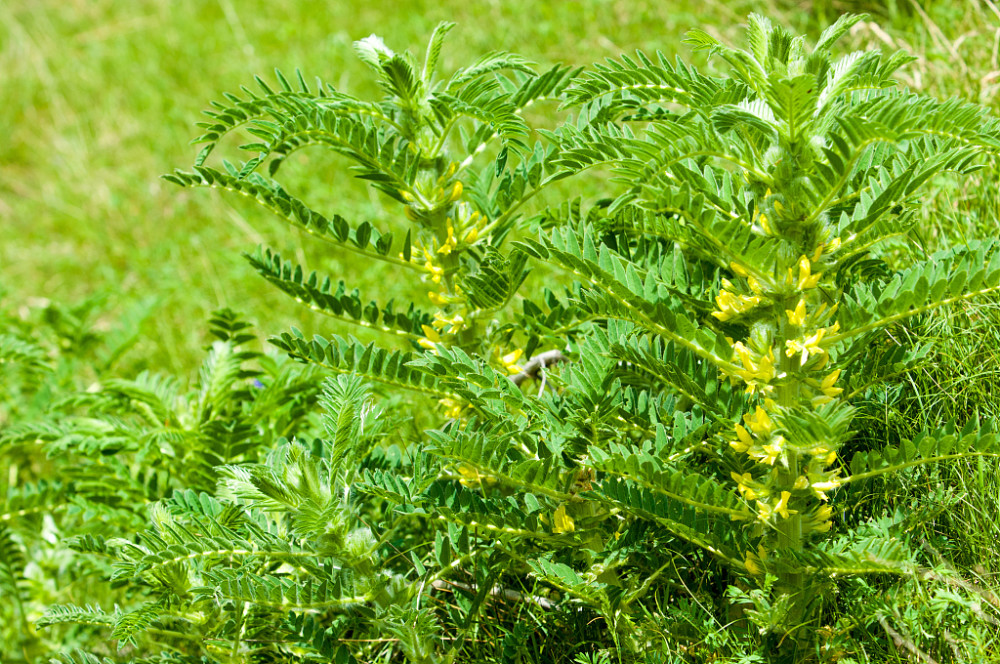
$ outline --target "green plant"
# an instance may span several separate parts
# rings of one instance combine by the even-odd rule
[[[924,184],[940,172],[968,173],[1000,146],[999,125],[978,106],[897,91],[891,77],[910,57],[867,52],[833,58],[832,47],[861,17],[842,17],[812,46],[762,17],[750,15],[747,51],[726,47],[701,30],[690,31],[687,43],[723,58],[731,74],[718,79],[661,56],[624,57],[572,78],[564,67],[535,76],[514,56],[490,56],[439,85],[431,78],[447,25],[434,32],[423,68],[370,37],[357,46],[390,98],[374,105],[304,81],[231,98],[213,111],[195,172],[167,176],[184,186],[218,186],[246,194],[302,230],[431,282],[435,315],[375,305],[265,250],[249,258],[256,269],[286,292],[317,310],[409,339],[409,351],[287,332],[273,342],[294,357],[341,375],[325,385],[325,432],[316,442],[267,440],[268,453],[217,468],[221,483],[200,493],[178,491],[152,508],[152,522],[137,539],[115,540],[116,580],[136,590],[135,609],[122,615],[78,606],[49,609],[44,622],[105,621],[115,637],[163,661],[402,657],[419,662],[530,658],[516,627],[495,647],[485,613],[500,597],[544,627],[580,614],[606,627],[590,644],[630,662],[659,638],[663,659],[731,658],[807,661],[829,656],[817,635],[837,629],[833,598],[840,578],[875,574],[910,579],[930,573],[904,542],[836,517],[836,490],[928,463],[996,454],[1000,440],[992,420],[936,421],[886,447],[871,431],[860,437],[852,401],[917,365],[929,349],[897,344],[885,332],[939,308],[1000,290],[1000,253],[995,243],[977,241],[916,260],[906,248]],[[388,232],[319,213],[255,170],[267,164],[272,175],[295,149],[318,143],[354,160],[356,173],[402,207],[414,225],[399,246]],[[576,199],[523,220],[539,237],[516,240],[507,256],[499,248],[532,197],[549,183],[596,168],[612,168],[617,196],[588,208]],[[542,134],[552,147],[527,149],[520,106],[556,93],[577,116]],[[376,405],[364,378],[416,394],[409,413],[445,406],[434,428],[392,426],[404,415]],[[249,120],[255,157],[210,169],[203,162],[222,135]],[[519,293],[528,256],[569,272],[573,284],[529,297]],[[444,152],[451,129],[470,123],[459,158]],[[481,144],[498,144],[477,175],[468,175]]]
[[[677,471],[662,462],[665,451],[628,452],[634,468],[624,470],[621,457],[592,446],[588,458],[600,471],[626,477],[636,488],[617,492],[605,504],[639,510],[634,495],[648,489],[720,517],[754,522],[735,538],[676,529],[750,577],[774,574],[771,596],[748,615],[765,631],[783,635],[787,657],[802,659],[810,651],[816,616],[830,575],[885,572],[911,574],[905,555],[892,541],[828,539],[833,513],[828,494],[841,486],[941,459],[996,453],[997,439],[993,423],[950,424],[918,434],[894,447],[859,452],[847,463],[838,463],[840,451],[853,435],[851,397],[879,380],[881,331],[933,309],[997,290],[1000,258],[990,242],[945,250],[896,272],[863,272],[887,240],[907,237],[920,186],[940,171],[971,172],[977,154],[997,151],[997,123],[976,106],[893,91],[890,75],[909,59],[903,54],[854,53],[834,61],[828,49],[861,17],[844,17],[823,33],[815,49],[760,16],[750,16],[747,52],[728,48],[699,30],[689,33],[688,43],[721,56],[733,69],[727,81],[708,79],[685,67],[642,57],[610,64],[567,91],[570,99],[603,122],[571,133],[564,163],[575,170],[609,163],[630,186],[612,207],[617,212],[636,206],[634,229],[659,235],[721,270],[720,285],[705,281],[685,294],[703,296],[693,304],[677,296],[678,263],[665,261],[647,271],[569,231],[525,246],[535,256],[568,266],[591,284],[580,302],[589,314],[623,319],[636,327],[607,346],[609,356],[638,365],[679,388],[719,424],[741,418],[730,433],[733,457],[710,445],[707,451],[738,485],[737,501],[715,477],[685,468],[670,485],[660,477]],[[735,385],[745,385],[745,402],[721,398],[690,382],[692,364],[711,365]],[[638,139],[617,119],[653,121]],[[922,354],[918,349],[895,359],[911,362]]]
[[[305,437],[321,426],[313,413],[322,375],[317,371],[248,348],[257,338],[248,331],[249,325],[229,310],[217,312],[210,323],[214,341],[192,386],[172,377],[144,372],[134,379],[120,379],[107,372],[91,385],[63,385],[30,413],[5,426],[0,435],[0,454],[6,470],[0,484],[0,583],[11,602],[4,605],[3,656],[5,661],[28,661],[63,646],[88,644],[99,625],[129,624],[129,611],[109,612],[106,619],[96,619],[98,603],[130,605],[130,596],[92,583],[112,574],[109,542],[114,535],[140,531],[159,508],[150,507],[176,494],[216,486],[220,465],[256,461],[267,456],[282,438],[297,433]],[[60,616],[74,615],[87,625],[69,632],[36,629],[59,622],[58,617],[37,622],[48,609]],[[62,611],[55,606],[77,603],[89,608]],[[56,372],[70,359],[57,357]],[[80,361],[72,364],[82,373]]]
[[[516,361],[503,348],[511,330],[490,328],[491,315],[509,302],[526,276],[523,257],[501,255],[499,248],[518,220],[521,206],[565,173],[546,173],[553,149],[526,145],[530,129],[520,115],[524,107],[560,93],[574,71],[559,65],[537,76],[522,57],[502,52],[491,53],[445,80],[437,80],[437,66],[444,39],[454,24],[442,22],[431,37],[422,65],[408,53],[395,53],[376,35],[354,43],[358,56],[372,70],[385,98],[375,103],[359,100],[318,79],[312,88],[299,72],[295,86],[278,71],[278,92],[259,79],[260,93],[243,88],[244,97],[229,95],[211,111],[198,142],[208,143],[199,155],[193,172],[176,172],[164,178],[182,186],[213,186],[242,193],[309,235],[429,285],[427,297],[435,312],[432,316],[410,305],[398,312],[391,303],[366,303],[359,293],[288,260],[268,249],[247,257],[259,273],[287,293],[320,313],[406,338],[427,349],[441,343],[496,356],[502,365],[513,367]],[[393,232],[366,221],[352,225],[340,215],[325,216],[258,171],[264,164],[272,177],[294,152],[309,147],[323,148],[349,158],[353,174],[401,206],[393,228],[404,218],[410,225],[401,241]],[[255,155],[237,166],[223,160],[223,171],[204,164],[223,136],[243,127],[258,140],[241,146]],[[474,171],[475,157],[486,148],[494,148],[492,160]],[[513,169],[504,169],[512,154],[524,156]]]

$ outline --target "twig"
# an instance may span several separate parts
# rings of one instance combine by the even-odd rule
[[[554,609],[555,603],[548,599],[543,597],[532,595],[523,594],[514,590],[494,586],[488,594],[493,597],[500,597],[510,600],[531,603],[543,609]],[[432,587],[439,590],[451,586],[470,592],[475,592],[476,590],[473,586],[461,582],[438,579],[432,583]]]
[[[905,649],[917,657],[918,659],[926,664],[938,664],[935,660],[925,653],[914,643],[902,635],[890,626],[885,616],[881,615],[878,620],[882,627],[898,649]]]
[[[510,380],[519,387],[522,383],[530,378],[535,378],[538,372],[543,370],[547,367],[568,360],[559,349],[547,351],[533,357],[530,361],[525,364],[520,373],[511,376]]]

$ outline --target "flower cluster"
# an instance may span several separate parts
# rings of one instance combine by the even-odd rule
[[[750,312],[762,302],[759,295],[747,295],[736,292],[736,287],[729,280],[723,279],[723,289],[716,299],[717,310],[711,313],[714,317],[723,322],[736,318]]]

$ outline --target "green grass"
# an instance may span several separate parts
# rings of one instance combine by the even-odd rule
[[[329,329],[329,322],[312,318],[262,283],[239,256],[263,241],[285,252],[296,252],[301,240],[260,210],[229,197],[205,191],[183,191],[157,177],[177,167],[189,168],[197,149],[187,144],[198,133],[194,125],[209,101],[277,68],[319,76],[361,96],[375,93],[351,50],[352,41],[377,31],[398,49],[421,44],[437,22],[451,18],[459,23],[443,57],[446,70],[493,49],[517,50],[540,63],[583,62],[636,47],[673,49],[684,29],[696,23],[692,15],[652,3],[583,2],[570,4],[518,3],[407,3],[407,16],[364,2],[334,3],[327,13],[316,14],[314,3],[210,0],[107,2],[25,1],[0,4],[0,63],[5,79],[0,121],[7,139],[0,144],[0,211],[8,237],[0,250],[5,283],[18,303],[32,296],[71,301],[97,293],[109,293],[112,307],[106,324],[155,295],[156,303],[144,327],[144,339],[127,358],[132,365],[165,365],[176,372],[195,364],[202,321],[211,309],[228,304],[246,311],[267,330],[276,333],[294,322],[307,330]],[[355,183],[313,178],[329,210],[364,217],[377,213],[381,204]],[[359,278],[361,287],[382,283],[381,274],[366,275],[345,256],[310,256],[315,266]],[[314,176],[317,155],[304,155],[292,169]]]

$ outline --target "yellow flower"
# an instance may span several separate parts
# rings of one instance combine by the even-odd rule
[[[837,369],[830,374],[821,382],[820,387],[821,391],[828,397],[834,397],[838,396],[843,392],[842,388],[833,387],[840,375],[842,369]]]
[[[762,564],[761,558],[752,552],[746,551],[745,566],[749,574],[756,576],[763,576],[766,570]]]
[[[474,466],[463,464],[458,467],[458,472],[460,476],[459,482],[465,487],[472,488],[479,486],[484,478]],[[486,478],[488,484],[495,483],[495,479],[493,482],[488,482],[489,478]]]
[[[747,383],[746,393],[752,394],[758,389],[767,394],[772,388],[767,384],[775,377],[773,350],[769,350],[767,354],[761,356],[754,353],[740,342],[735,342],[732,347],[744,369],[735,371],[735,375]]]
[[[744,495],[747,500],[755,500],[758,496],[757,492],[749,485],[754,481],[750,473],[744,473],[741,475],[732,471],[731,475],[732,479],[737,482],[737,487],[740,493]]]
[[[734,261],[730,263],[730,269],[737,275],[745,278],[749,276],[749,272],[741,265]]]
[[[442,341],[438,331],[432,327],[427,325],[422,325],[422,329],[426,337],[418,340],[418,345],[428,350],[434,350],[437,344]]]
[[[790,491],[783,491],[782,490],[780,500],[774,508],[774,512],[775,512],[785,519],[790,518],[790,515],[798,512],[795,510],[789,510],[787,506],[788,501],[791,496]]]
[[[452,221],[449,217],[447,220],[447,237],[445,243],[439,248],[437,253],[444,255],[449,255],[457,245],[457,241],[454,234],[454,229]]]
[[[450,418],[458,418],[465,407],[464,403],[448,398],[439,400],[439,404],[445,408],[445,417]]]
[[[758,296],[748,296],[734,293],[727,289],[721,292],[716,298],[716,303],[719,310],[712,312],[712,315],[722,322],[726,321],[748,312],[758,305],[761,298]],[[724,280],[724,285],[733,286],[729,282]]]
[[[800,299],[794,311],[790,310],[786,310],[786,315],[788,316],[790,324],[796,326],[800,327],[804,326],[806,317],[806,305],[804,299]]]
[[[745,452],[753,446],[753,441],[750,435],[745,428],[736,423],[735,427],[738,438],[738,440],[730,442],[730,445],[736,452],[741,453]]]
[[[769,465],[773,465],[779,456],[783,453],[785,440],[784,437],[779,435],[774,438],[768,444],[763,447],[763,454],[759,453],[754,455],[758,460]]]
[[[760,214],[759,218],[759,222],[761,227],[767,235],[771,235],[775,234],[773,229],[770,224],[766,215]]]
[[[799,277],[797,287],[800,290],[815,288],[818,284],[823,274],[811,275],[811,265],[808,257],[802,255],[799,261]]]
[[[828,505],[823,505],[812,514],[808,525],[809,529],[815,532],[828,532],[832,526],[831,520],[833,512],[832,508]]]
[[[429,258],[424,265],[425,269],[431,274],[431,278],[434,283],[440,283],[441,277],[443,276],[444,272],[443,268],[434,264]]]
[[[827,501],[829,499],[825,492],[835,490],[841,486],[841,482],[836,477],[826,480],[828,481],[812,482],[809,486],[815,496],[823,501]]]
[[[752,432],[758,435],[768,435],[774,430],[773,423],[765,410],[758,405],[752,415],[748,413],[744,417],[744,421]]]
[[[447,318],[441,311],[435,312],[435,317],[432,323],[433,327],[439,330],[445,331],[449,334],[456,334],[469,326],[461,314],[456,313]]]
[[[788,509],[787,503],[792,494],[788,491],[782,491],[778,502],[773,506],[763,501],[758,501],[758,518],[761,520],[768,520],[773,514],[777,514],[783,518],[790,518],[791,514],[797,514],[797,511]]]
[[[508,372],[512,375],[520,373],[523,369],[516,364],[523,354],[523,349],[518,349],[501,357],[501,363]]]
[[[573,532],[575,529],[575,524],[573,518],[567,514],[565,504],[561,504],[556,510],[553,516],[553,532],[558,533]]]
[[[801,352],[801,364],[805,364],[810,354],[818,355],[825,354],[825,350],[819,345],[828,328],[820,328],[814,335],[798,339],[786,341],[786,356],[791,357]]]

